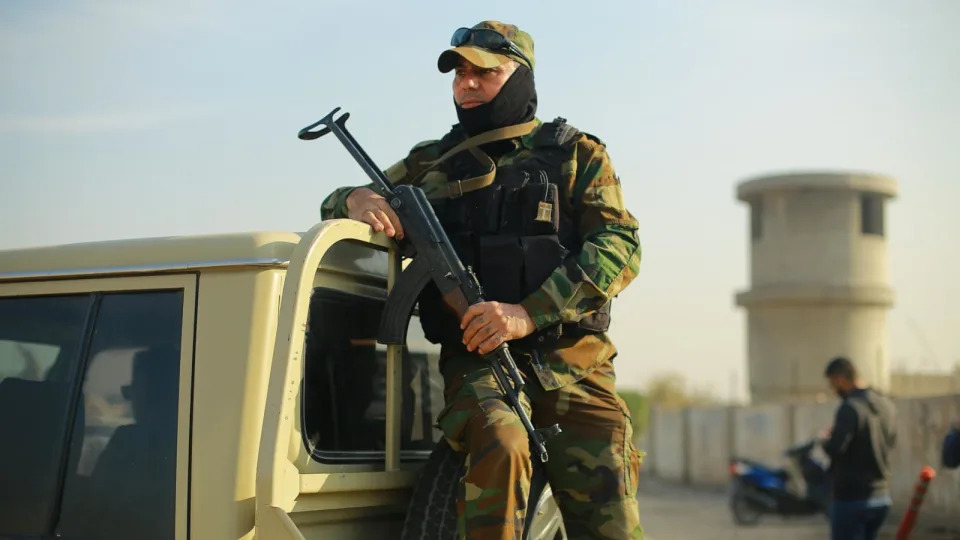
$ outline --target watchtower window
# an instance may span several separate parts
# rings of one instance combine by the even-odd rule
[[[884,234],[884,209],[883,200],[881,196],[874,194],[861,194],[860,198],[861,214],[861,234],[883,236]]]
[[[756,200],[750,203],[751,215],[751,239],[755,241],[760,239],[762,235],[762,230],[763,208],[761,200]]]

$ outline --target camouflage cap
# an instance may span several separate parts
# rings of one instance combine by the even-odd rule
[[[467,43],[444,51],[438,58],[438,68],[441,72],[446,73],[454,69],[461,57],[480,68],[492,68],[512,60],[528,66],[532,71],[534,67],[534,44],[531,36],[516,26],[496,21],[488,20],[475,25],[470,29],[485,29],[492,30],[502,35],[515,45],[519,51],[529,59],[529,64],[520,56],[506,49],[496,49],[495,51],[477,46],[472,37]]]

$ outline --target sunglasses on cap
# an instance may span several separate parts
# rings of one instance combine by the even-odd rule
[[[451,45],[457,47],[467,45],[472,45],[489,50],[505,50],[520,57],[529,68],[532,64],[528,57],[512,42],[502,34],[494,30],[483,28],[476,29],[463,27],[456,30],[451,39]]]

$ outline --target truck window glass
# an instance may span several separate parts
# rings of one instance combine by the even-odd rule
[[[317,287],[312,295],[306,333],[302,410],[304,442],[314,458],[323,462],[382,461],[385,447],[386,393],[386,347],[375,342],[384,300]],[[401,447],[403,459],[424,459],[441,435],[433,423],[443,403],[441,377],[437,367],[439,348],[423,339],[418,319],[414,315],[409,326],[407,343],[403,355],[403,395]]]
[[[0,298],[0,536],[12,535],[37,536],[49,532],[58,494],[58,487],[72,393],[75,384],[86,322],[93,300],[91,295]]]
[[[70,458],[77,466],[66,476],[59,533],[68,538],[113,538],[170,539],[174,538],[178,389],[181,339],[182,295],[180,291],[104,294],[96,318],[82,385],[83,415],[76,416],[73,432],[75,438]]]

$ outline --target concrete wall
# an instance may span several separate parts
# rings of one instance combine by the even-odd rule
[[[960,394],[946,397],[914,399],[897,399],[898,419],[898,442],[893,457],[893,493],[895,500],[906,503],[912,495],[914,486],[923,466],[928,464],[937,470],[937,476],[930,484],[924,503],[922,512],[930,508],[951,510],[955,517],[960,513],[960,470],[948,471],[940,465],[942,443],[951,423],[960,420]]]
[[[730,421],[732,409],[724,407],[709,409],[687,409],[687,432],[689,436],[686,452],[688,460],[688,479],[691,483],[702,484],[723,484],[728,478],[728,466],[732,449]]]
[[[827,428],[832,425],[837,406],[835,400],[827,403],[807,403],[797,404],[793,406],[793,427],[792,440],[796,443],[808,440],[817,436]]]
[[[769,404],[732,408],[690,408],[683,410],[652,410],[649,432],[640,444],[648,453],[643,472],[668,480],[701,485],[720,485],[729,481],[728,464],[731,455],[752,459],[774,465],[782,464],[782,453],[788,446],[805,441],[831,425],[838,401],[826,403]],[[929,488],[920,514],[942,519],[960,514],[960,470],[951,471],[942,469],[940,462],[942,443],[951,423],[960,420],[960,394],[933,398],[896,399],[898,419],[897,445],[892,456],[893,469],[892,492],[896,506],[901,509],[908,504],[915,483],[924,465],[930,465],[938,472]]]
[[[914,373],[899,371],[893,371],[890,375],[890,394],[899,397],[926,397],[960,393],[960,366],[956,366],[952,373]]]
[[[687,474],[685,433],[686,429],[685,412],[681,410],[670,410],[652,409],[651,413],[649,445],[649,454],[646,459],[647,464],[645,468],[655,468],[657,476],[669,480],[686,482],[688,478]]]
[[[784,449],[792,444],[792,427],[791,408],[775,404],[766,404],[735,409],[733,413],[733,453],[738,457],[769,463],[779,463]]]

